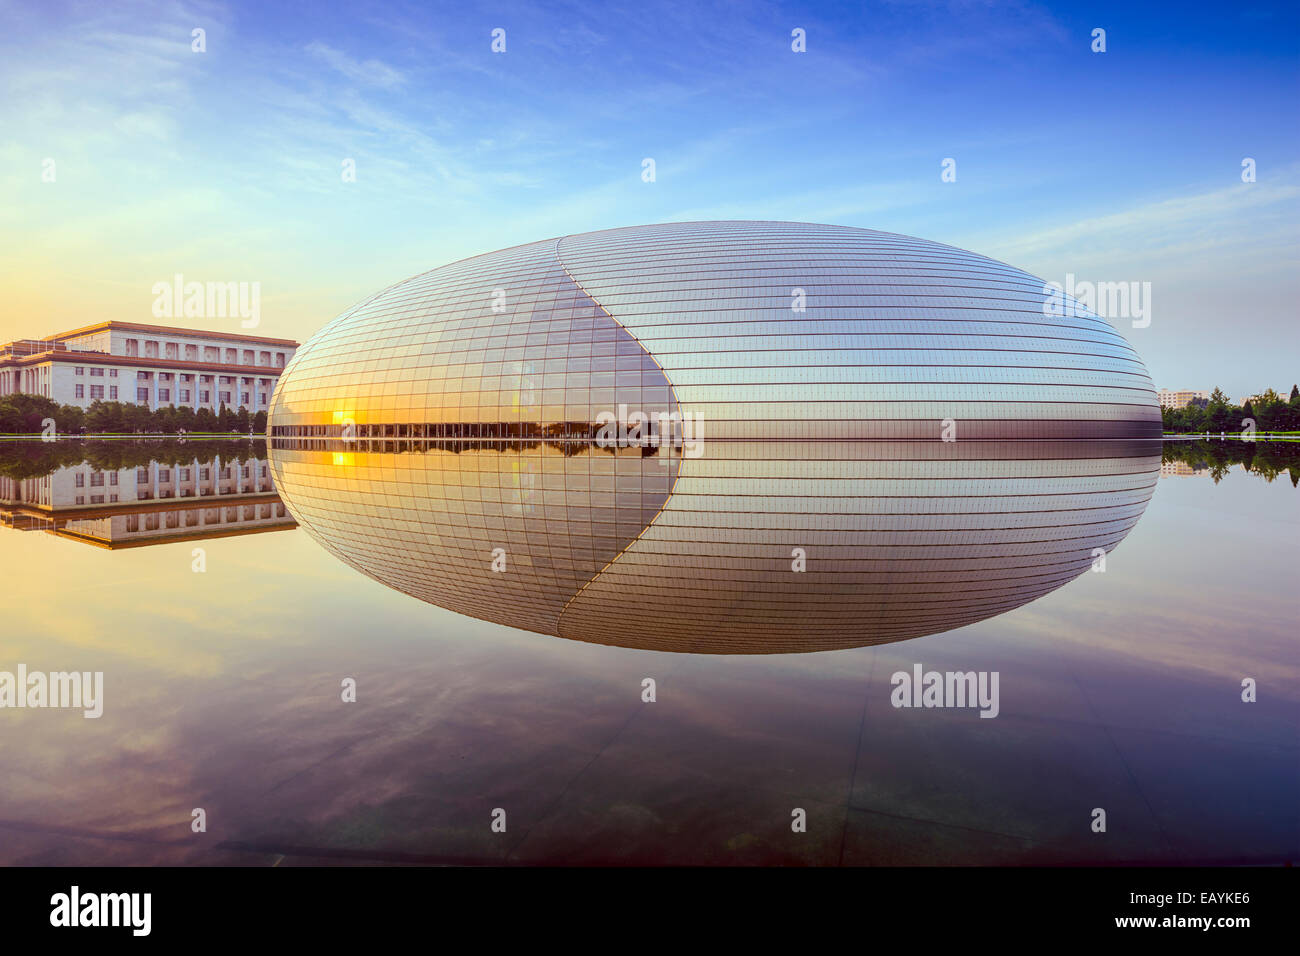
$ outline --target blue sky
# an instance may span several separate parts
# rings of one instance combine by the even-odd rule
[[[842,4],[361,4],[0,2],[0,341],[109,319],[151,321],[152,284],[181,272],[187,279],[261,282],[263,334],[304,338],[347,306],[394,281],[461,257],[555,235],[645,222],[717,218],[813,220],[882,229],[944,241],[1010,262],[1048,280],[1152,282],[1152,323],[1142,330],[1116,320],[1163,387],[1223,387],[1234,397],[1300,379],[1296,302],[1300,299],[1300,15],[1295,4],[1135,10],[1131,4],[846,3]],[[1092,28],[1106,29],[1107,52],[1090,52]],[[1241,182],[1242,158],[1257,160],[1257,182]],[[807,53],[791,52],[791,30],[806,29]],[[956,182],[940,182],[940,162],[956,159]],[[506,30],[506,53],[491,52],[491,30]],[[191,51],[192,29],[206,30],[206,53]],[[640,178],[645,157],[656,160],[656,182]],[[342,182],[343,160],[356,161],[356,182]],[[56,161],[56,181],[41,181],[45,160]]]

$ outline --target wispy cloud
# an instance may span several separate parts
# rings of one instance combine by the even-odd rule
[[[1101,247],[1119,259],[1139,252],[1148,258],[1161,250],[1184,256],[1192,247],[1203,249],[1249,244],[1257,255],[1260,251],[1261,223],[1270,223],[1296,239],[1300,237],[1296,207],[1300,206],[1300,165],[1276,171],[1267,182],[1243,183],[1133,205],[1120,210],[992,242],[998,254],[1016,257],[1036,256],[1065,251],[1077,252]],[[1251,224],[1247,229],[1238,228],[1243,222]]]
[[[402,72],[377,59],[359,60],[320,41],[314,41],[306,46],[306,51],[326,63],[332,68],[349,79],[365,85],[389,89],[402,85],[407,79]]]

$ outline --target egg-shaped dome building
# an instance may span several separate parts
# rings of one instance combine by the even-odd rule
[[[1023,604],[1080,573],[1130,529],[1150,495],[1159,461],[1160,412],[1150,378],[1134,350],[1104,320],[1071,302],[1052,302],[1042,280],[982,256],[928,241],[856,228],[778,222],[705,222],[642,226],[546,240],[464,260],[391,286],[334,319],[297,351],[272,398],[269,433],[278,491],[298,521],[322,544],[366,573],[435,604],[518,627],[603,643],[717,652],[812,650],[903,639],[959,626]]]

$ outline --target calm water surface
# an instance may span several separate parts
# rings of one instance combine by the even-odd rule
[[[1110,862],[1286,862],[1300,858],[1300,651],[1296,573],[1300,494],[1286,472],[1270,482],[1235,465],[1210,471],[1168,462],[1145,514],[1097,573],[1088,573],[1023,607],[953,631],[879,646],[805,654],[701,655],[605,646],[544,636],[462,616],[399,593],[347,566],[297,527],[271,482],[263,443],[73,445],[0,446],[0,555],[7,596],[0,669],[103,671],[105,706],[98,720],[70,710],[0,709],[0,862],[7,864],[316,864],[324,862],[622,862],[732,864],[968,864]],[[969,709],[894,709],[890,675],[919,663],[927,670],[1000,672],[1000,716],[990,720]],[[340,701],[340,680],[356,678],[358,702]],[[1257,681],[1257,703],[1241,702],[1243,678]],[[1093,808],[1106,809],[1107,832],[1091,832]],[[791,832],[793,809],[807,811],[807,833]],[[206,811],[207,833],[191,832],[192,809]],[[657,681],[657,701],[641,702],[645,677]],[[506,833],[489,829],[495,808],[507,813]],[[183,469],[193,495],[174,498]]]

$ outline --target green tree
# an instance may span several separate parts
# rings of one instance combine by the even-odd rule
[[[148,431],[163,433],[174,433],[177,427],[176,422],[176,410],[174,405],[170,405],[157,409],[154,413]]]
[[[125,430],[138,434],[149,432],[153,425],[154,414],[146,405],[128,404],[123,408],[123,413]]]
[[[79,406],[67,404],[60,406],[58,413],[55,417],[59,433],[78,434],[83,431],[85,423],[85,411]]]
[[[41,433],[45,419],[54,419],[57,427],[62,430],[58,423],[59,404],[44,396],[22,393],[16,393],[3,398],[4,412],[0,416],[4,431],[12,433]]]
[[[196,414],[194,409],[189,406],[181,406],[176,409],[174,425],[176,429],[183,429],[187,432],[191,432],[196,430]]]
[[[1207,429],[1211,431],[1226,431],[1235,427],[1235,420],[1234,409],[1229,398],[1217,385],[1213,390],[1206,407],[1202,423],[1202,430]]]
[[[0,400],[0,432],[9,433],[17,433],[22,431],[23,420],[19,410],[8,396]]]

